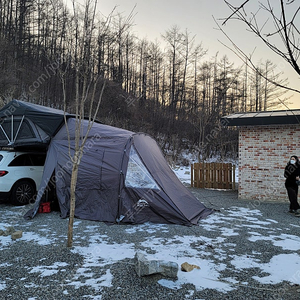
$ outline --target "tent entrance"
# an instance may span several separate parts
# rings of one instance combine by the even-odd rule
[[[147,189],[160,190],[159,186],[157,184],[150,173],[149,172],[144,164],[141,160],[138,154],[133,145],[132,144],[130,151],[127,170],[125,181],[125,187],[134,189],[137,188]]]

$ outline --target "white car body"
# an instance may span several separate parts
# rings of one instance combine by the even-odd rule
[[[45,153],[32,152],[10,151],[6,151],[0,150],[0,199],[6,199],[11,198],[12,202],[17,205],[26,204],[21,201],[17,201],[16,195],[11,193],[19,193],[19,196],[25,196],[26,191],[26,187],[24,185],[22,190],[16,191],[16,186],[22,184],[27,183],[27,188],[29,187],[35,194],[40,184],[43,172],[44,166],[45,157]],[[32,191],[29,192],[32,194]]]

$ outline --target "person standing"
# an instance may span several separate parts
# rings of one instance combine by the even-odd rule
[[[294,155],[290,157],[290,161],[288,163],[285,168],[284,175],[286,179],[285,181],[285,185],[290,203],[290,207],[289,211],[290,213],[294,213],[296,216],[300,216],[300,211],[297,210],[300,209],[300,206],[297,198],[298,196],[298,182],[300,179],[300,164],[299,160],[297,156]]]

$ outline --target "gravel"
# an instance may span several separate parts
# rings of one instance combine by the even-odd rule
[[[84,220],[76,220],[74,230],[74,247],[87,247],[91,244],[90,235],[104,235],[106,243],[134,244],[134,249],[143,251],[149,254],[156,252],[150,247],[142,246],[141,241],[150,241],[156,238],[165,238],[165,247],[170,247],[168,240],[175,236],[191,236],[204,237],[200,242],[186,246],[196,249],[206,249],[208,255],[204,258],[227,265],[220,273],[218,280],[226,282],[227,278],[234,278],[232,285],[233,289],[226,292],[211,288],[197,289],[193,284],[187,283],[176,289],[167,288],[158,282],[164,277],[160,275],[153,275],[139,278],[135,272],[132,257],[121,259],[117,257],[109,263],[102,260],[91,264],[87,270],[87,259],[94,259],[66,247],[67,219],[61,219],[58,212],[53,212],[49,214],[38,214],[32,221],[26,221],[22,217],[29,207],[16,207],[5,204],[0,204],[0,212],[2,217],[0,223],[0,230],[9,225],[23,232],[23,238],[13,241],[8,237],[0,239],[0,299],[42,299],[148,299],[248,299],[299,299],[300,287],[287,281],[275,284],[262,284],[251,277],[256,276],[268,276],[257,267],[241,269],[235,269],[230,262],[233,255],[240,255],[260,253],[259,257],[260,263],[268,263],[272,257],[281,253],[300,253],[298,249],[294,251],[283,249],[266,240],[249,241],[249,226],[244,226],[245,218],[235,217],[228,217],[233,210],[244,209],[245,214],[250,210],[257,211],[256,217],[261,223],[255,229],[256,234],[266,235],[266,230],[263,226],[265,220],[273,220],[266,225],[275,224],[270,227],[272,235],[291,234],[299,236],[300,219],[287,213],[288,203],[276,203],[270,202],[237,200],[237,191],[225,191],[201,189],[190,189],[206,206],[217,210],[215,214],[221,221],[224,216],[229,223],[225,226],[237,234],[222,235],[226,240],[223,245],[221,240],[217,243],[213,244],[207,241],[216,241],[222,234],[222,228],[216,224],[209,230],[209,224],[190,227],[175,225],[164,225],[165,229],[151,232],[138,225],[113,225],[109,226],[103,223]],[[111,284],[101,284],[98,279],[106,274],[112,276]]]

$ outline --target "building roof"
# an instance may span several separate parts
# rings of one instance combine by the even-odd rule
[[[289,110],[267,111],[235,113],[227,116],[222,117],[222,121],[223,125],[230,126],[244,126],[267,125],[290,124],[300,124],[300,109],[295,110]]]

